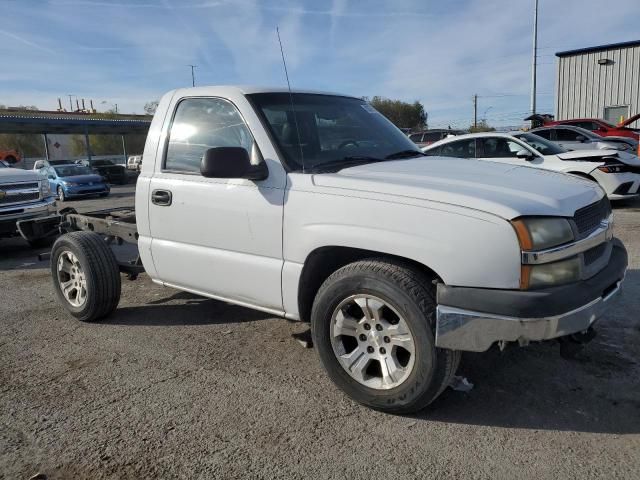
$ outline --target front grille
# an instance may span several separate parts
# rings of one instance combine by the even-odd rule
[[[574,215],[573,219],[577,228],[579,239],[584,238],[597,229],[601,222],[609,216],[611,212],[611,208],[609,200],[605,197],[602,200],[577,210]]]
[[[39,185],[36,181],[32,183],[24,183],[4,184],[0,184],[0,190],[5,191],[25,190],[30,189],[39,189]]]
[[[606,242],[596,246],[584,252],[584,263],[587,267],[592,264],[604,255],[607,246]]]
[[[0,199],[0,205],[12,204],[17,203],[36,200],[39,198],[39,191],[29,192],[15,194],[7,195]]]

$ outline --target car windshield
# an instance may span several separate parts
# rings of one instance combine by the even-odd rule
[[[267,126],[287,164],[292,170],[310,172],[335,171],[361,163],[384,161],[423,155],[416,145],[404,134],[363,99],[319,94],[290,93],[262,93],[247,95]]]
[[[67,177],[92,174],[91,168],[85,166],[75,165],[68,166],[62,166],[54,167],[56,172],[59,177]]]
[[[107,160],[96,160],[92,162],[92,165],[97,166],[108,166],[113,165],[115,164],[111,161]]]
[[[4,162],[0,161],[0,168],[8,168],[8,167]]]
[[[554,155],[562,153],[566,153],[568,150],[562,148],[556,144],[545,139],[539,136],[532,133],[522,133],[516,134],[514,136],[532,147],[543,155]]]

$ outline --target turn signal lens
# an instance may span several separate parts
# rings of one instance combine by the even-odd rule
[[[614,164],[610,165],[605,165],[597,167],[597,169],[605,173],[619,173],[624,171],[625,167],[624,165],[620,164]]]

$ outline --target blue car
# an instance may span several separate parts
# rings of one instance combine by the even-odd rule
[[[110,188],[103,177],[97,174],[89,167],[73,164],[62,164],[64,165],[47,166],[39,169],[39,172],[48,178],[51,189],[51,191],[56,193],[60,201],[64,201],[68,199],[95,195],[106,196],[110,193]]]

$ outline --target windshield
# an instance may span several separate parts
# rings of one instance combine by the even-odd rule
[[[0,161],[0,168],[8,168],[8,166],[2,161]]]
[[[77,165],[73,165],[71,166],[64,166],[54,167],[56,172],[59,177],[67,177],[81,175],[86,175],[94,173],[89,167]]]
[[[515,134],[514,136],[532,147],[543,155],[553,155],[567,152],[567,150],[562,148],[556,144],[545,139],[537,135],[530,133],[521,133],[519,134]]]
[[[287,92],[254,94],[248,96],[265,122],[288,166],[295,171],[336,171],[359,162],[382,161],[423,155],[413,142],[389,121],[366,102],[355,98],[316,94],[293,93],[291,98]],[[292,99],[294,105],[295,117],[292,108]]]
[[[96,160],[91,163],[95,166],[108,166],[113,165],[115,164],[111,161],[107,160]]]

